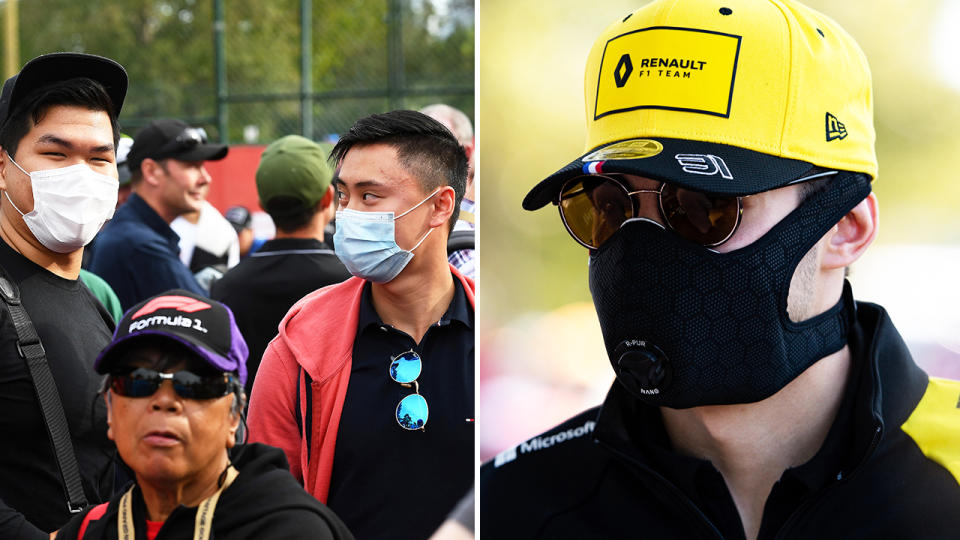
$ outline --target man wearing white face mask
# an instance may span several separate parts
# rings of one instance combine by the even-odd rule
[[[310,493],[336,510],[357,538],[391,537],[401,530],[406,538],[427,538],[443,521],[473,482],[474,283],[447,263],[446,244],[466,185],[467,159],[462,147],[443,125],[415,111],[396,111],[361,119],[339,140],[332,153],[337,166],[334,182],[339,198],[334,245],[338,256],[355,277],[309,294],[291,308],[265,353],[253,388],[249,421],[252,439],[283,448],[294,474]]]
[[[0,104],[0,240],[0,265],[4,276],[0,284],[5,301],[0,304],[0,430],[7,435],[0,444],[0,538],[47,538],[47,532],[58,529],[79,506],[108,499],[113,489],[112,443],[106,438],[104,407],[94,404],[99,380],[92,365],[97,353],[111,340],[113,318],[78,279],[84,247],[113,214],[118,188],[115,148],[119,137],[117,118],[128,86],[125,70],[113,60],[85,54],[57,53],[34,58],[4,84]],[[21,307],[32,322],[42,349],[25,334]]]

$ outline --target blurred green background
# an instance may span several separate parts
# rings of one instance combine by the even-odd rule
[[[478,345],[482,364],[479,419],[491,403],[511,402],[510,392],[524,392],[536,411],[551,407],[552,393],[531,388],[531,379],[538,378],[565,394],[575,393],[597,404],[612,376],[599,336],[587,286],[587,253],[566,234],[553,205],[533,213],[521,210],[521,199],[533,185],[584,152],[583,68],[591,45],[606,27],[648,2],[609,0],[602,2],[485,0],[478,4],[477,106],[480,273]],[[960,299],[955,278],[960,256],[960,183],[954,159],[960,151],[960,2],[932,0],[811,0],[806,4],[834,18],[861,44],[873,70],[879,176],[874,185],[880,204],[881,225],[878,239],[863,262],[852,269],[856,296],[889,304],[909,304],[942,322],[937,331],[957,338],[960,328],[954,307]],[[947,347],[937,343],[936,357],[956,365],[960,348],[955,341]],[[905,335],[914,317],[910,312],[887,305]],[[921,336],[912,339],[915,354],[935,338],[922,331],[932,325],[917,321]],[[546,417],[528,436],[565,416]],[[558,398],[569,408],[581,405],[581,399]],[[497,447],[497,435],[481,434],[482,455],[485,438]],[[484,381],[496,381],[492,390],[483,388]],[[509,414],[496,408],[488,414]]]
[[[126,67],[131,82],[119,123],[130,135],[156,117],[175,117],[206,128],[211,137],[224,142],[267,143],[291,132],[320,140],[345,131],[360,117],[400,108],[416,109],[433,102],[446,102],[474,114],[474,0],[71,0],[0,0],[1,47],[6,79],[24,63],[39,54],[56,51],[86,52],[111,57]]]

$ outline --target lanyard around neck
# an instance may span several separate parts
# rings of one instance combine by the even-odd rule
[[[224,481],[220,488],[213,494],[202,502],[197,509],[193,539],[198,540],[209,540],[212,527],[212,520],[216,505],[221,494],[236,478],[239,473],[231,464],[227,469]],[[121,497],[120,510],[117,517],[118,537],[122,540],[133,540],[135,536],[132,508],[132,496],[134,485]]]

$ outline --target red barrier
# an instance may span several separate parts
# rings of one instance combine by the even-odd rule
[[[251,212],[261,211],[259,204],[255,181],[255,173],[265,145],[231,145],[228,154],[223,160],[206,162],[205,166],[212,178],[208,199],[210,203],[223,213],[232,205],[245,205]]]

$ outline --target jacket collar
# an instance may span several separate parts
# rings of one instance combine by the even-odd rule
[[[137,193],[132,193],[123,207],[129,207],[130,211],[143,223],[153,230],[167,239],[172,241],[175,246],[179,241],[179,237],[162,217],[141,197]]]

